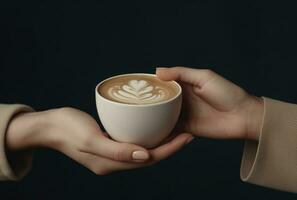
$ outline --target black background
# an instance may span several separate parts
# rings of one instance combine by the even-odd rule
[[[297,13],[294,1],[220,1],[160,1],[156,3],[145,1],[107,1],[60,1],[1,1],[0,6],[1,25],[0,40],[0,102],[7,103],[22,103],[30,105],[39,110],[65,106],[72,106],[88,112],[97,119],[94,97],[94,88],[99,81],[112,75],[133,72],[145,72],[154,73],[155,66],[169,66],[180,65],[201,68],[210,68],[236,83],[255,95],[272,97],[277,99],[296,103],[297,98],[296,87],[296,79]],[[184,149],[169,159],[148,168],[102,176],[97,176],[60,153],[49,150],[41,150],[36,153],[32,171],[21,182],[0,182],[0,199],[173,199],[296,199],[296,195],[260,187],[240,182],[239,171],[243,145],[243,141],[221,141],[198,138]]]

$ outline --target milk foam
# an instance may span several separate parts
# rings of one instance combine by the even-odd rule
[[[135,104],[146,104],[159,102],[168,99],[168,92],[163,88],[159,86],[155,86],[149,83],[148,81],[144,80],[131,80],[127,82],[129,83],[118,85],[113,85],[115,86],[109,88],[108,91],[109,96],[118,101],[123,102]]]

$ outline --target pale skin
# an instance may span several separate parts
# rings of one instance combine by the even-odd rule
[[[170,141],[154,149],[148,150],[142,147],[132,144],[116,142],[109,138],[100,128],[96,121],[88,114],[75,108],[60,108],[39,112],[23,113],[16,116],[11,122],[8,128],[6,138],[6,146],[9,151],[9,156],[13,157],[14,152],[18,152],[32,149],[45,148],[50,148],[59,151],[69,157],[81,164],[93,172],[98,175],[104,175],[115,171],[126,170],[148,166],[166,158],[186,145],[193,137],[187,133],[182,134]]]
[[[177,81],[182,85],[183,91],[183,108],[181,118],[177,125],[177,131],[190,133],[196,136],[199,136],[218,139],[247,139],[258,140],[260,131],[264,109],[264,104],[262,99],[249,94],[243,89],[212,71],[207,69],[194,69],[182,67],[173,67],[171,68],[157,68],[156,74],[160,79],[168,81],[173,80]]]
[[[238,86],[209,70],[203,69],[194,69],[182,67],[173,67],[171,68],[158,68],[156,73],[159,78],[166,81],[175,80],[181,84],[183,89],[183,105],[181,118],[177,124],[176,130],[179,134],[171,140],[164,142],[160,146],[153,149],[148,149],[132,144],[116,142],[109,138],[100,128],[97,122],[88,114],[75,108],[61,108],[38,112],[22,113],[14,117],[8,127],[6,138],[6,145],[12,160],[14,153],[33,149],[44,148],[50,148],[61,152],[84,166],[99,175],[104,175],[112,172],[131,169],[148,166],[165,159],[179,150],[193,139],[193,136],[198,136],[221,139],[249,139],[258,140],[261,126],[264,107],[262,99],[249,94]]]

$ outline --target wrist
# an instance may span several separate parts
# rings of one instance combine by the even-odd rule
[[[263,99],[255,96],[251,96],[250,102],[248,107],[247,120],[245,139],[259,140],[259,138],[262,126],[263,117],[264,113],[264,103]]]
[[[41,146],[41,142],[43,141],[44,132],[47,128],[48,124],[46,118],[46,111],[42,112],[27,112],[18,114],[15,116],[13,118],[9,124],[7,129],[6,136],[6,147],[11,151],[17,151],[31,149],[36,147]]]

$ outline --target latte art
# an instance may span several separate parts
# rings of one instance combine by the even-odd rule
[[[142,104],[151,104],[160,102],[168,100],[174,97],[178,94],[179,88],[174,82],[170,81],[162,81],[154,76],[149,75],[137,74],[131,74],[129,75],[119,76],[105,81],[99,86],[98,91],[101,95],[109,100],[121,103],[141,105]]]
[[[135,104],[143,104],[159,102],[168,98],[168,94],[167,94],[166,90],[159,86],[155,86],[151,85],[148,81],[144,80],[131,80],[126,84],[118,85],[112,86],[114,87],[109,88],[108,92],[109,96],[120,101]]]

